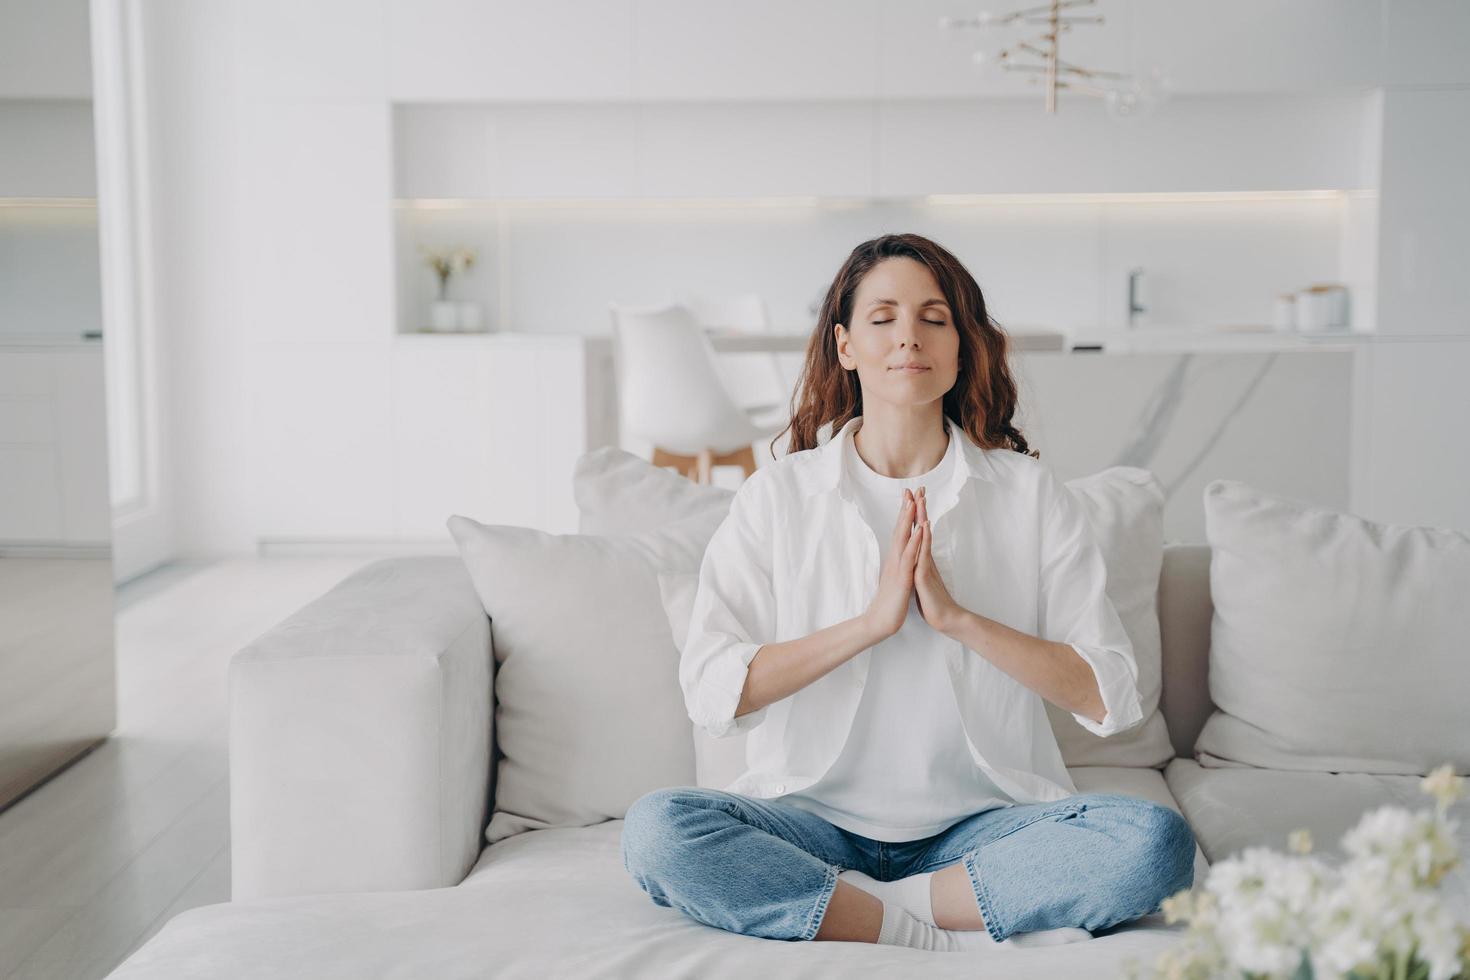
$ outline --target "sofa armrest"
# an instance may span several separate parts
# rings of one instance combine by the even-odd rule
[[[480,854],[491,786],[493,666],[489,619],[458,556],[381,559],[359,570],[231,657],[229,669],[232,898],[447,887],[461,882]]]

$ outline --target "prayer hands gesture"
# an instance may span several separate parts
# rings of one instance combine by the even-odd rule
[[[946,632],[963,610],[951,596],[933,560],[931,549],[932,536],[927,515],[925,487],[916,496],[906,489],[898,514],[888,558],[881,569],[878,589],[865,614],[872,629],[884,639],[896,633],[907,617],[910,600],[917,592],[917,605],[926,622],[937,631]]]

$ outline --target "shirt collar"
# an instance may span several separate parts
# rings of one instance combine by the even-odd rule
[[[826,442],[813,449],[813,457],[804,475],[804,491],[808,495],[821,491],[837,490],[844,498],[851,499],[850,477],[844,465],[844,454],[854,451],[851,438],[863,420],[861,415],[852,418]],[[944,491],[957,493],[961,485],[970,478],[995,481],[997,474],[995,464],[989,459],[986,451],[972,441],[962,427],[946,414],[944,420],[951,439],[957,439],[960,451],[959,465],[954,467]]]

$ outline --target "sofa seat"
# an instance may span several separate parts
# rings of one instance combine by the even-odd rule
[[[1251,845],[1286,852],[1288,834],[1299,827],[1309,830],[1313,840],[1313,852],[1335,863],[1346,857],[1339,847],[1342,836],[1369,810],[1389,804],[1415,811],[1432,807],[1434,800],[1419,789],[1422,776],[1289,771],[1240,766],[1204,767],[1193,759],[1175,758],[1165,768],[1165,779],[1210,863],[1218,861]],[[1462,903],[1470,903],[1470,874],[1464,864],[1452,871],[1443,886]],[[1470,821],[1461,821],[1456,834],[1461,854],[1470,856]]]
[[[111,975],[118,980],[178,978],[313,978],[422,977],[451,978],[576,976],[581,977],[684,976],[744,978],[754,975],[788,977],[889,976],[922,963],[925,976],[976,977],[979,954],[940,953],[860,943],[782,942],[740,935],[695,922],[674,909],[654,905],[626,871],[620,856],[621,819],[581,828],[556,828],[522,832],[486,848],[465,880],[455,887],[414,891],[296,896],[202,906],[177,915]],[[986,953],[996,965],[992,975],[1017,978],[1117,975],[1129,957],[1146,961],[1178,940],[1182,925],[1165,925],[1157,912],[1078,943],[1045,949],[1008,949]],[[1071,770],[1079,792],[1114,792],[1148,798],[1178,809],[1159,770],[1090,767]],[[1204,876],[1204,852],[1197,851],[1196,882]]]

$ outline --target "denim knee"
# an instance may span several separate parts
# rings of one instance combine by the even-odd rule
[[[1141,822],[1145,830],[1141,843],[1147,853],[1139,855],[1142,865],[1153,870],[1154,905],[1178,891],[1190,888],[1193,884],[1196,841],[1192,829],[1185,818],[1175,808],[1145,800],[1140,807]]]
[[[626,811],[621,837],[621,845],[625,868],[636,873],[646,874],[655,872],[658,864],[676,848],[678,841],[675,818],[681,803],[688,798],[689,787],[661,787],[646,793],[634,801]]]

